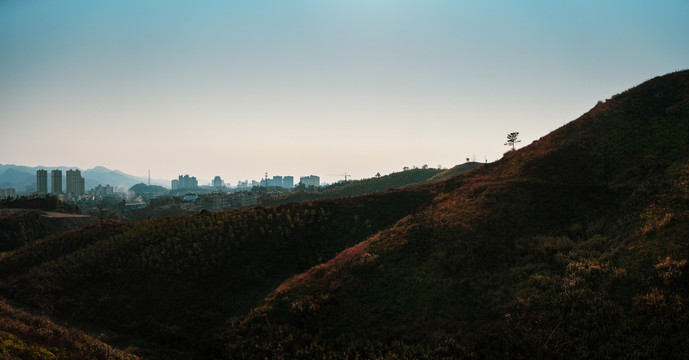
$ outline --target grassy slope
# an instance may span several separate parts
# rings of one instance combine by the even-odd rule
[[[470,171],[479,167],[484,164],[477,162],[466,162],[466,163],[458,165],[434,175],[426,181],[435,182],[452,178]]]
[[[308,200],[327,199],[331,199],[383,192],[391,189],[395,189],[407,187],[427,181],[431,178],[443,172],[439,169],[427,168],[429,169],[412,169],[404,171],[392,173],[387,175],[367,179],[336,183],[329,186],[317,192],[305,191],[296,191],[271,200],[269,205],[275,205]]]
[[[214,333],[229,317],[244,314],[289,276],[328,260],[344,249],[391,225],[399,219],[428,205],[434,195],[430,190],[412,192],[393,191],[356,199],[351,198],[220,213],[209,213],[179,218],[164,218],[126,224],[113,222],[43,239],[5,255],[0,262],[0,274],[5,280],[0,286],[0,291],[17,301],[65,320],[87,324],[124,335],[112,339],[123,345],[133,344],[150,355],[162,358],[188,358],[199,352],[212,353],[211,342]]]
[[[498,162],[437,185],[442,191],[431,208],[413,215],[320,266],[289,280],[268,297],[264,305],[230,323],[223,339],[226,357],[367,358],[472,358],[495,357],[520,358],[545,357],[568,358],[686,358],[689,354],[688,267],[689,245],[689,74],[688,70],[652,80],[599,105],[574,122]]]
[[[27,359],[44,360],[61,359],[68,360],[72,359],[77,360],[134,360],[139,358],[133,355],[113,348],[99,340],[83,332],[58,325],[43,317],[33,315],[13,307],[0,298],[0,358],[8,360],[18,360]]]

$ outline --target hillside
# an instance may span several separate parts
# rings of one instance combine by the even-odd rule
[[[343,182],[336,183],[329,186],[319,193],[325,198],[334,198],[348,196],[352,196],[380,192],[392,189],[402,188],[423,182],[441,172],[443,170],[431,168],[414,168],[398,172],[394,172],[390,174],[366,179]]]
[[[9,168],[4,171],[0,173],[0,188],[7,188],[14,187],[19,190],[24,190],[25,186],[35,183],[35,171],[33,175],[15,168]]]
[[[56,234],[71,229],[82,227],[96,221],[93,217],[80,215],[80,207],[60,201],[57,197],[47,196],[43,198],[34,198],[20,197],[0,200],[0,252],[16,249],[51,234]]]
[[[689,70],[657,78],[602,103],[575,121],[523,149],[506,155],[504,159],[438,185],[442,190],[428,209],[410,216],[325,263],[287,281],[249,314],[231,322],[222,340],[227,357],[373,358],[686,358],[689,353],[689,329],[687,259],[689,252]]]
[[[275,205],[308,200],[330,199],[382,192],[388,190],[402,188],[422,183],[443,172],[443,170],[430,168],[415,168],[389,174],[382,176],[359,180],[353,180],[332,184],[317,191],[302,190],[296,189],[289,193],[270,200],[269,205]]]
[[[433,194],[428,190],[413,192],[390,192],[357,200],[343,199],[219,213],[208,213],[178,218],[161,218],[143,222],[123,223],[110,222],[34,242],[15,251],[0,261],[1,293],[35,309],[51,309],[50,314],[65,320],[84,323],[119,334],[113,337],[117,341],[143,349],[142,354],[157,354],[157,358],[184,358],[201,349],[212,349],[209,344],[230,317],[245,314],[274,288],[289,277],[328,260],[336,254],[430,204]]]
[[[85,180],[85,188],[90,189],[99,185],[106,186],[105,185],[130,187],[136,184],[146,181],[148,179],[127,174],[117,170],[111,170],[101,166],[98,166],[93,168],[82,171],[82,175]]]
[[[42,317],[33,315],[13,307],[0,298],[0,353],[2,360],[50,360],[54,359],[75,360],[135,360],[140,359],[135,355],[112,348],[100,340],[81,331],[64,327]]]
[[[166,194],[170,191],[162,186],[156,185],[147,185],[143,183],[139,183],[129,188],[129,190],[137,196],[142,195],[153,194],[158,195],[162,194]]]
[[[463,164],[457,165],[449,169],[443,171],[433,176],[429,179],[427,181],[431,182],[435,182],[448,179],[462,174],[466,172],[470,171],[479,167],[484,164],[477,162],[467,162]]]
[[[689,357],[689,242],[689,70],[655,78],[599,104],[578,119],[498,161],[447,179],[403,189],[360,196],[129,223],[111,222],[35,241],[0,257],[0,294],[32,311],[46,313],[56,320],[108,332],[108,342],[133,349],[137,355],[152,359],[321,358],[407,359],[430,358],[634,358],[683,359]]]

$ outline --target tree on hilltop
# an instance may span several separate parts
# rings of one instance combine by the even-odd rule
[[[507,146],[511,146],[513,151],[515,150],[515,143],[518,143],[522,141],[517,139],[519,132],[512,132],[507,135],[507,142],[503,145]]]

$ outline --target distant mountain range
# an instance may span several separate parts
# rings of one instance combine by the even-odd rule
[[[58,169],[63,171],[63,188],[66,181],[66,171],[72,169],[79,169],[85,180],[85,188],[88,190],[100,185],[123,186],[128,188],[139,183],[147,183],[148,179],[144,177],[139,177],[122,172],[118,170],[112,170],[101,166],[97,166],[91,169],[84,170],[77,167],[57,166],[43,166],[31,167],[19,165],[8,164],[6,165],[0,164],[0,188],[7,188],[12,187],[16,188],[18,192],[24,192],[27,186],[36,184],[36,171],[40,169],[51,170]],[[151,179],[151,184],[159,185],[169,187],[169,181],[160,179]]]

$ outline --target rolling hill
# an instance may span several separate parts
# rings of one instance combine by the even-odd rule
[[[227,358],[249,356],[353,358],[685,358],[689,353],[689,329],[687,260],[689,245],[689,70],[656,78],[596,106],[582,117],[521,150],[507,154],[502,160],[435,186],[439,191],[434,204],[342,253],[330,261],[286,281],[249,314],[231,322],[222,340]]]
[[[479,167],[484,164],[477,162],[473,161],[471,162],[467,162],[463,164],[457,165],[449,169],[443,171],[431,177],[427,181],[431,182],[435,182],[448,179],[462,174],[466,172],[470,171]]]
[[[408,188],[361,196],[130,223],[107,223],[42,239],[0,256],[0,294],[30,311],[41,311],[57,321],[109,333],[108,342],[128,348],[144,358],[214,359],[257,358],[370,358],[393,359],[444,358],[642,358],[683,359],[689,357],[689,241],[689,70],[658,77],[600,103],[577,119],[528,146],[464,174]]]
[[[14,187],[20,190],[22,190],[28,185],[32,184],[36,182],[35,176],[35,170],[33,174],[29,173],[16,168],[8,168],[0,174],[0,188],[7,188]]]
[[[96,360],[139,360],[137,356],[116,349],[106,344],[101,340],[81,331],[59,325],[43,317],[34,315],[18,309],[3,301],[0,301],[0,354],[3,360],[50,360],[54,359],[77,360],[91,359]],[[105,338],[104,334],[101,338]]]
[[[273,289],[290,276],[304,271],[323,262],[409,214],[428,206],[434,196],[430,190],[411,192],[393,191],[360,199],[340,199],[219,213],[211,213],[130,223],[108,223],[35,241],[15,251],[0,261],[0,276],[8,281],[0,286],[2,294],[33,308],[51,309],[51,315],[72,322],[85,323],[120,334],[122,341],[154,353],[161,358],[185,358],[203,349],[211,352],[213,334],[221,332],[227,318],[246,313]],[[391,208],[381,213],[380,208]]]
[[[422,183],[444,172],[443,170],[431,168],[415,168],[376,177],[358,180],[352,180],[345,182],[339,182],[320,189],[318,191],[302,190],[296,189],[290,192],[267,201],[267,204],[272,206],[294,202],[323,199],[334,199],[344,197],[376,193],[394,189],[407,187]],[[465,171],[469,171],[468,167]]]

